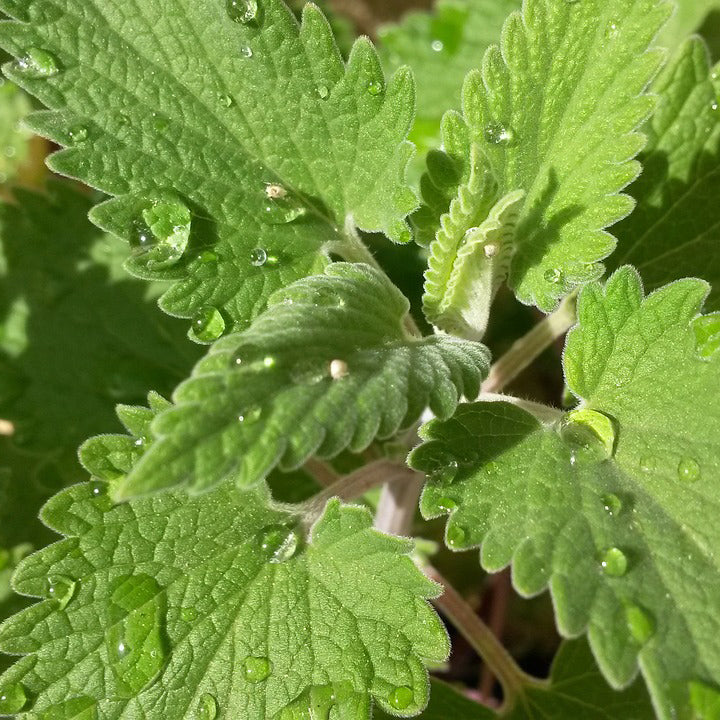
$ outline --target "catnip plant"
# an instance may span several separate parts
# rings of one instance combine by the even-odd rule
[[[346,15],[312,3],[265,0],[0,0],[0,44],[8,54],[0,96],[0,513],[0,716],[45,720],[364,720],[391,716],[467,720],[556,718],[560,720],[720,719],[720,384],[720,85],[709,24],[720,8],[705,0],[514,0],[445,0],[377,29],[371,4],[357,0]],[[538,668],[501,636],[503,629],[555,657]],[[359,17],[376,42],[354,31]]]

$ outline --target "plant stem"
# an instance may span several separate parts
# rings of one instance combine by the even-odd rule
[[[305,469],[323,488],[327,488],[340,480],[340,476],[331,466],[324,462],[315,458],[312,458],[305,463]]]
[[[443,595],[433,601],[438,608],[465,638],[495,675],[503,688],[504,696],[503,711],[511,707],[527,686],[543,686],[545,682],[526,674],[517,664],[490,629],[445,578],[433,566],[426,566],[425,570],[426,574],[445,588]]]
[[[371,463],[362,467],[350,474],[342,477],[311,498],[303,505],[302,512],[306,520],[310,524],[322,514],[326,504],[332,498],[337,497],[345,501],[351,501],[360,497],[370,490],[387,482],[392,482],[410,472],[407,468],[391,461],[383,459]]]
[[[479,401],[494,402],[506,402],[516,406],[535,416],[539,420],[544,423],[552,423],[562,418],[565,413],[561,410],[551,406],[536,402],[502,394],[488,393],[482,393],[479,398]]]
[[[535,326],[531,331],[514,343],[512,347],[491,367],[490,372],[482,387],[483,392],[494,393],[501,391],[510,382],[514,379],[536,359],[556,340],[566,333],[576,321],[576,310],[577,290],[563,299],[558,309]]]
[[[378,530],[390,534],[407,536],[411,534],[415,512],[423,485],[423,475],[403,467],[403,473],[398,475],[395,479],[389,480],[383,487],[375,519],[375,526]]]

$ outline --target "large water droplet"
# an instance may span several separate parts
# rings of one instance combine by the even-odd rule
[[[425,469],[429,481],[436,485],[445,486],[450,485],[454,480],[458,472],[459,466],[458,462],[455,456],[446,451],[438,450],[429,461]]]
[[[616,494],[607,494],[602,499],[604,510],[611,516],[617,516],[622,510],[622,501]]]
[[[693,483],[700,479],[701,473],[701,469],[699,464],[694,458],[688,457],[683,457],[679,462],[677,471],[679,479],[688,483]]]
[[[249,59],[253,57],[253,49],[249,46],[245,45],[240,47],[240,56],[245,59]]]
[[[88,138],[89,132],[86,126],[80,125],[76,125],[71,127],[68,131],[68,136],[71,143],[76,145],[85,142]]]
[[[444,44],[442,40],[436,39],[431,42],[431,47],[434,52],[442,52],[444,49]]]
[[[571,448],[575,454],[577,459],[600,462],[609,458],[614,454],[616,436],[615,425],[609,417],[597,411],[586,408],[580,408],[566,414],[561,424],[561,435],[563,439]]]
[[[633,604],[628,604],[625,609],[626,620],[628,629],[638,644],[643,645],[648,642],[655,632],[655,620],[645,610],[638,606]]]
[[[170,197],[156,200],[142,212],[142,220],[136,221],[131,242],[136,256],[151,268],[163,268],[177,263],[183,255],[187,247],[191,229],[191,213],[187,206],[178,200]]]
[[[379,80],[375,80],[368,83],[367,90],[369,94],[376,97],[380,95],[384,92],[385,86],[383,82]]]
[[[693,720],[718,720],[720,717],[720,689],[700,681],[691,681],[688,685],[691,705],[694,711]]]
[[[250,252],[250,262],[253,266],[257,267],[261,267],[267,263],[268,257],[267,251],[263,248],[258,247],[254,249]]]
[[[243,664],[244,675],[246,680],[250,683],[258,683],[264,681],[270,676],[272,669],[272,662],[266,657],[255,657],[251,656],[246,658]]]
[[[96,720],[97,716],[97,706],[96,702],[93,698],[86,696],[80,696],[49,707],[40,712],[33,712],[32,715],[33,720]]]
[[[202,343],[209,343],[219,338],[225,330],[225,321],[219,310],[214,307],[208,306],[200,309],[195,313],[192,319],[191,334],[193,338]]]
[[[257,24],[261,23],[262,9],[260,5],[260,0],[227,0],[226,5],[226,11],[231,20],[238,23],[247,25],[250,24]]]
[[[165,620],[165,605],[164,596],[158,583],[149,575],[139,574],[119,577],[112,585],[109,618],[112,623],[106,635],[106,646],[111,668],[116,680],[115,695],[120,698],[132,698],[157,678],[167,658],[167,651],[164,626]]]
[[[546,281],[552,284],[558,284],[562,283],[564,276],[563,271],[559,268],[550,268],[544,272],[543,276]]]
[[[449,514],[455,509],[457,508],[457,503],[452,499],[444,496],[437,499],[437,507],[442,511]]]
[[[18,683],[0,687],[0,715],[11,715],[20,712],[25,706],[28,700],[27,694],[22,684]]]
[[[292,558],[297,551],[300,545],[300,538],[299,534],[295,529],[281,525],[272,525],[263,529],[260,534],[260,548],[262,552],[269,560],[269,562],[275,564],[284,562]]]
[[[31,78],[46,78],[54,76],[58,74],[60,70],[59,64],[55,56],[45,50],[32,47],[17,62],[17,69],[24,75]]]
[[[277,225],[288,224],[303,217],[307,214],[307,207],[298,198],[290,194],[285,188],[281,188],[284,194],[279,194],[273,197],[267,195],[269,189],[276,186],[271,185],[267,185],[264,190],[269,201],[264,208],[263,218],[267,223]]]
[[[320,98],[320,99],[325,100],[329,98],[330,92],[327,86],[323,85],[322,85],[317,88],[317,93]]]
[[[191,623],[197,620],[199,614],[196,608],[190,606],[181,609],[180,616],[183,622]]]
[[[218,95],[218,99],[221,105],[226,108],[230,108],[234,105],[234,101],[231,95],[221,93]]]
[[[600,560],[600,565],[604,574],[613,577],[621,577],[626,574],[628,567],[628,561],[624,552],[618,548],[612,547],[604,552]]]
[[[484,136],[487,142],[491,144],[505,146],[510,144],[514,138],[514,134],[510,128],[498,123],[488,123],[484,129]]]
[[[209,693],[204,693],[199,700],[196,714],[197,720],[215,720],[218,713],[218,704],[216,698]]]
[[[397,710],[404,710],[408,708],[413,701],[414,697],[413,691],[408,686],[401,686],[394,689],[390,694],[388,698],[389,705]]]
[[[51,575],[46,582],[47,598],[57,601],[60,610],[65,609],[75,594],[76,586],[76,582],[67,576],[61,575]]]
[[[465,545],[467,535],[464,529],[456,524],[452,524],[447,527],[446,535],[447,545],[453,549],[462,549]]]

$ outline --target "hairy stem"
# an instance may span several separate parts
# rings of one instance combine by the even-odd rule
[[[308,500],[302,507],[302,513],[306,520],[310,524],[321,515],[328,501],[332,498],[337,497],[344,501],[351,501],[360,497],[370,490],[388,482],[393,482],[409,473],[407,468],[387,460],[378,460],[362,467],[351,474],[342,477]]]
[[[517,664],[490,629],[445,578],[432,565],[425,568],[426,574],[445,588],[443,595],[433,601],[437,607],[472,646],[501,684],[504,694],[504,709],[511,707],[527,686],[542,686],[544,682],[525,673]]]
[[[577,292],[573,292],[563,300],[557,310],[545,318],[528,333],[517,341],[512,346],[492,367],[489,374],[482,387],[483,392],[490,393],[497,393],[505,387],[535,360],[556,340],[566,333],[576,321],[576,310]]]
[[[385,533],[406,536],[411,534],[413,522],[423,483],[423,476],[405,467],[403,473],[386,483],[383,487],[375,519],[375,527]]]

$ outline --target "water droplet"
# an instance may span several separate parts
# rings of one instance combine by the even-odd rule
[[[60,69],[57,59],[49,52],[38,48],[30,48],[23,57],[17,61],[17,69],[24,75],[31,78],[46,78],[54,76],[58,74]]]
[[[46,590],[48,598],[57,601],[59,610],[65,609],[75,594],[76,586],[76,582],[67,576],[61,575],[53,575],[48,578],[46,584]]]
[[[606,38],[613,40],[617,38],[619,34],[619,25],[616,21],[612,21],[608,23],[606,31]]]
[[[253,52],[252,48],[249,46],[241,46],[240,51],[241,58],[248,59],[252,58],[254,53]]]
[[[677,471],[679,479],[685,482],[691,483],[695,482],[700,478],[701,474],[700,466],[696,460],[690,457],[684,457],[679,462]]]
[[[260,534],[260,548],[264,555],[269,558],[269,562],[275,564],[285,562],[293,557],[296,553],[300,545],[300,537],[297,531],[292,528],[281,525],[272,525],[263,529]]]
[[[243,666],[245,678],[248,682],[253,684],[261,682],[267,679],[271,673],[272,669],[272,663],[267,657],[256,657],[250,656],[245,659]]]
[[[611,457],[614,453],[616,436],[615,425],[609,417],[597,411],[585,407],[568,412],[563,419],[560,430],[562,438],[572,449],[576,459],[600,462]]]
[[[277,225],[290,223],[306,215],[308,210],[298,199],[290,195],[286,189],[279,186],[267,185],[265,189],[265,194],[272,201],[265,206],[263,216],[266,222]],[[268,195],[269,192],[276,192],[275,196]],[[273,187],[281,190],[268,190]]]
[[[242,24],[259,24],[261,21],[261,9],[259,0],[227,0],[226,5],[226,12],[232,21]]]
[[[376,97],[380,95],[384,92],[385,86],[383,82],[378,80],[374,80],[369,83],[367,87],[367,90],[369,94]]]
[[[143,210],[142,219],[135,222],[132,236],[130,241],[136,255],[150,268],[160,268],[170,266],[178,262],[187,248],[191,229],[191,213],[186,205],[174,198],[155,199],[150,206]]]
[[[330,375],[333,380],[339,380],[347,377],[349,372],[347,363],[345,361],[338,359],[334,359],[330,364]]]
[[[186,607],[181,609],[180,615],[182,621],[189,623],[193,622],[197,619],[198,615],[197,609],[193,607]]]
[[[216,263],[218,259],[218,255],[212,251],[204,251],[198,255],[197,260],[201,263],[205,265]]]
[[[261,267],[267,263],[268,257],[267,251],[263,248],[258,247],[252,250],[250,254],[250,261],[253,266],[257,267]]]
[[[616,547],[612,547],[605,551],[601,558],[600,563],[602,569],[605,574],[612,577],[621,577],[626,574],[628,567],[628,561],[624,552]]]
[[[431,46],[432,50],[435,52],[442,52],[444,48],[444,44],[442,40],[437,39],[432,41]]]
[[[155,130],[162,132],[166,130],[169,126],[169,120],[164,116],[154,111],[151,115],[152,120],[152,124]]]
[[[247,343],[239,346],[234,351],[230,361],[231,368],[247,368],[252,366],[257,361],[260,354],[260,349],[254,344]]]
[[[488,143],[496,145],[507,145],[511,143],[514,138],[514,134],[510,128],[498,123],[490,123],[485,126],[484,133],[484,137]]]
[[[328,367],[325,360],[318,358],[307,357],[297,361],[293,366],[290,373],[291,378],[294,383],[304,385],[314,385],[324,380],[328,375]]]
[[[72,144],[79,144],[85,142],[88,138],[89,133],[87,127],[81,125],[77,125],[72,127],[68,130],[68,136]]]
[[[447,543],[450,548],[457,549],[463,548],[466,540],[466,533],[464,529],[458,525],[452,524],[447,527],[446,535]]]
[[[655,621],[645,610],[638,606],[633,604],[628,604],[625,608],[625,612],[627,625],[629,632],[639,645],[643,645],[648,642],[655,632]]]
[[[691,705],[694,711],[693,716],[693,720],[717,720],[720,716],[720,690],[716,687],[711,686],[704,682],[698,681],[690,681],[688,685]]]
[[[405,710],[410,706],[414,699],[413,691],[408,686],[401,686],[394,689],[390,694],[388,698],[388,701],[392,708],[399,710]]]
[[[457,508],[457,503],[453,499],[442,496],[437,501],[437,505],[440,510],[446,513],[450,513]]]
[[[231,95],[225,94],[220,94],[218,97],[219,102],[223,107],[228,108],[232,107],[234,104],[234,100]]]
[[[651,456],[643,456],[640,461],[640,467],[641,471],[645,474],[650,474],[654,472],[657,466],[657,462],[655,458]]]
[[[259,406],[251,406],[244,410],[238,417],[238,421],[242,423],[247,426],[256,423],[260,418],[262,414],[262,408]]]
[[[7,686],[0,687],[0,715],[11,715],[20,712],[25,706],[28,700],[27,694],[22,684],[18,683],[14,683]]]
[[[711,110],[713,111],[717,111],[719,106],[717,102],[712,102],[711,105]]]
[[[114,581],[111,587],[111,599],[108,613],[111,624],[106,635],[106,647],[112,671],[115,678],[115,696],[119,698],[133,698],[157,678],[167,658],[167,652],[164,629],[165,615],[164,596],[158,583],[149,575],[139,574],[123,576]]]
[[[70,718],[73,720],[97,720],[97,706],[96,702],[93,698],[86,696],[80,696],[49,707],[39,713],[33,712],[32,716],[33,720],[67,720]]]
[[[456,476],[459,468],[458,460],[450,454],[440,450],[431,460],[426,471],[429,481],[437,485],[446,486],[452,483]]]
[[[564,274],[560,268],[550,268],[544,272],[543,276],[546,281],[553,284],[560,284],[563,280]]]
[[[191,337],[202,343],[209,343],[219,338],[224,332],[226,327],[224,318],[218,309],[212,306],[208,306],[200,309],[195,313],[192,319],[191,332]]]
[[[616,516],[622,511],[622,502],[618,496],[614,494],[607,494],[602,499],[604,510],[611,516]]]
[[[323,85],[322,85],[317,88],[317,93],[320,98],[320,99],[325,100],[329,98],[330,92],[327,86]]]
[[[196,715],[197,720],[215,720],[218,713],[218,706],[216,698],[212,695],[208,693],[204,693],[200,698],[198,704]]]

